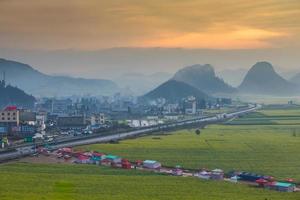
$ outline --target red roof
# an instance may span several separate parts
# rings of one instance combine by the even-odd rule
[[[274,180],[273,182],[269,182],[268,185],[271,186],[275,186],[276,184],[276,182]]]
[[[105,155],[106,154],[95,152],[94,151],[93,156],[97,156],[100,157]]]
[[[90,158],[88,157],[83,155],[79,155],[78,158],[80,160],[88,160]]]
[[[142,164],[144,162],[142,160],[138,160],[137,159],[136,164]]]
[[[17,106],[7,106],[5,109],[5,111],[13,111],[17,110]]]
[[[269,183],[268,182],[268,181],[264,179],[261,178],[261,179],[256,180],[256,183],[261,184]]]

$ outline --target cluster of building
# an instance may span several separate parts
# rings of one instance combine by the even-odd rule
[[[216,169],[211,171],[207,170],[203,170],[197,174],[199,178],[209,180],[207,179],[218,180],[223,180],[224,178],[224,171],[220,169]]]
[[[242,172],[232,172],[225,176],[223,170],[219,169],[216,169],[211,171],[207,170],[203,170],[197,174],[195,175],[199,177],[199,178],[209,180],[207,179],[216,180],[227,180],[234,183],[241,182],[253,185],[253,184],[263,188],[284,192],[294,192],[296,188],[296,184],[295,184],[293,179],[288,179],[285,181],[276,181],[274,177],[255,174],[256,173]]]
[[[151,117],[144,119],[140,119],[126,120],[127,125],[132,128],[146,127],[160,125],[158,124],[163,124],[164,122],[165,121],[161,118],[155,117],[152,118]]]
[[[151,114],[162,115],[178,114],[193,115],[201,115],[204,109],[218,109],[225,106],[229,106],[232,105],[232,100],[229,98],[217,98],[217,99],[213,101],[214,100],[207,101],[203,99],[198,99],[193,96],[189,96],[185,98],[184,97],[181,101],[169,103],[166,99],[162,98],[160,98],[150,101],[149,111]]]
[[[9,106],[0,111],[0,138],[7,137],[21,138],[32,137],[38,131],[43,131],[45,128],[45,116],[41,113],[36,113],[29,110],[23,109],[19,109],[15,106]]]
[[[93,164],[107,166],[117,167],[125,169],[130,169],[138,167],[142,167],[148,169],[158,169],[162,166],[159,162],[151,160],[147,160],[143,161],[139,160],[133,163],[126,159],[122,158],[119,156],[101,153],[92,151],[92,152],[87,151],[87,152],[78,151],[74,151],[70,148],[61,148],[63,149],[59,149],[56,153],[58,159],[59,158],[69,159],[73,157],[75,158],[74,163],[79,164]]]
[[[77,164],[91,164],[107,166],[126,169],[133,169],[148,170],[166,174],[176,176],[184,176],[197,177],[206,180],[227,181],[235,183],[239,182],[244,184],[253,185],[264,188],[277,191],[284,192],[292,192],[296,191],[296,185],[294,179],[288,179],[285,181],[276,181],[274,177],[255,174],[256,173],[242,172],[234,172],[226,173],[221,169],[216,169],[212,170],[204,169],[200,171],[186,170],[178,165],[172,168],[168,167],[164,167],[160,162],[153,160],[137,160],[133,162],[116,155],[107,154],[93,151],[75,151],[71,148],[60,148],[56,153],[57,158],[63,158]],[[46,155],[49,153],[43,149],[38,150]]]
[[[36,103],[35,110],[46,112],[48,121],[53,125],[63,131],[74,130],[80,132],[84,130],[95,131],[104,127],[112,126],[121,121],[126,122],[122,124],[132,128],[146,127],[158,125],[163,123],[166,121],[173,121],[186,114],[189,115],[202,115],[203,108],[211,108],[223,106],[231,103],[231,99],[220,99],[214,103],[208,102],[198,101],[195,97],[191,96],[186,98],[181,102],[172,104],[161,98],[149,104],[139,104],[135,98],[131,97],[125,97],[117,94],[111,97],[85,98],[80,99],[72,98],[63,99],[45,98],[41,99]]]
[[[1,110],[0,111],[0,144],[2,148],[9,144],[8,140],[9,141],[23,139],[27,142],[31,142],[37,138],[43,138],[43,136],[47,136],[47,132],[54,130],[59,133],[65,131],[75,130],[81,133],[85,131],[92,132],[101,128],[105,127],[106,121],[107,119],[103,113],[94,113],[89,115],[83,114],[73,115],[69,115],[66,113],[61,111],[65,111],[65,105],[59,104],[59,108],[54,108],[61,112],[60,114],[47,111],[49,110],[39,109],[31,110],[19,108],[15,106],[8,106]]]
[[[270,176],[259,175],[254,173],[244,172],[240,172],[235,175],[242,181],[247,181],[254,182],[259,185],[258,186],[269,189],[284,192],[294,192],[296,187],[296,186],[293,179],[287,179],[284,181],[276,181],[274,177]]]

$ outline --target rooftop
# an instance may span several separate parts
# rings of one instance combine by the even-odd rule
[[[295,185],[291,183],[289,183],[279,182],[275,182],[275,184],[273,185],[280,187],[290,187]]]
[[[153,164],[157,163],[157,161],[151,160],[145,160],[144,163],[149,164]]]

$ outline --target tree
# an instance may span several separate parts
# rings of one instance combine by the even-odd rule
[[[196,129],[195,133],[198,135],[200,135],[200,133],[201,133],[199,129]]]

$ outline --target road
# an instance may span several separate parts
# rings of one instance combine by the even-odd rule
[[[199,118],[191,119],[167,124],[163,124],[158,126],[150,127],[138,130],[131,131],[107,136],[101,136],[101,135],[90,138],[83,138],[79,140],[75,140],[73,139],[69,141],[64,141],[50,146],[54,149],[56,149],[64,147],[68,147],[98,143],[102,143],[124,139],[158,131],[164,130],[168,130],[170,129],[194,124],[213,123],[217,123],[226,119],[231,119],[240,115],[252,112],[260,108],[262,106],[259,105],[243,110],[230,113],[225,113],[221,115],[220,114],[213,117]],[[4,162],[8,160],[15,159],[21,157],[30,155],[36,152],[33,145],[29,145],[27,146],[19,147],[13,151],[0,153],[0,162]]]

